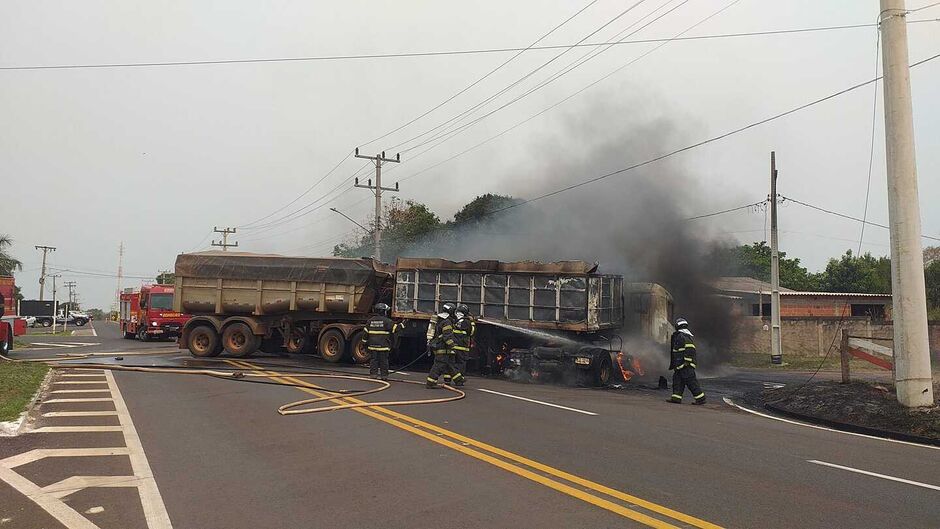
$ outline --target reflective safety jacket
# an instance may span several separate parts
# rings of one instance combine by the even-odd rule
[[[687,367],[696,368],[696,348],[691,335],[680,331],[677,331],[672,334],[671,341],[670,370],[678,370]]]
[[[369,351],[391,351],[395,342],[395,336],[401,328],[389,318],[379,315],[375,315],[370,318],[365,327],[362,342],[366,344]]]
[[[456,320],[453,331],[455,340],[454,350],[469,352],[472,344],[472,338],[475,332],[475,323],[469,316]]]
[[[453,354],[456,343],[454,332],[454,320],[449,316],[445,318],[439,318],[435,325],[434,336],[429,344],[432,350],[438,354]]]

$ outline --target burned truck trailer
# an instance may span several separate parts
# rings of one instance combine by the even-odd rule
[[[394,269],[371,259],[316,258],[214,251],[178,255],[176,260],[174,310],[192,316],[182,330],[179,345],[199,357],[217,356],[224,350],[234,357],[246,357],[258,350],[277,350],[282,348],[292,353],[318,351],[325,360],[336,363],[350,356],[354,362],[368,361],[368,353],[361,345],[362,330],[372,307],[378,300],[390,300]]]
[[[505,374],[515,378],[535,379],[553,377],[576,378],[589,385],[607,385],[613,377],[615,364],[622,373],[622,341],[618,333],[623,330],[639,334],[649,341],[661,343],[669,336],[662,336],[670,317],[672,299],[661,286],[649,283],[624,283],[623,276],[597,273],[597,265],[579,261],[565,261],[552,263],[483,261],[454,262],[441,259],[398,258],[396,265],[393,317],[413,322],[433,320],[444,302],[464,303],[478,319],[477,332],[470,355],[470,367],[484,374]],[[405,325],[420,335],[428,325]],[[625,312],[625,298],[632,302],[630,314]]]
[[[621,275],[597,274],[596,266],[579,260],[552,263],[483,261],[456,262],[430,258],[399,258],[394,266],[367,259],[289,257],[238,252],[201,252],[177,256],[174,310],[193,316],[183,328],[179,344],[196,356],[216,356],[224,350],[234,357],[245,357],[260,349],[271,352],[284,349],[291,353],[317,352],[326,361],[368,362],[369,354],[361,342],[363,327],[375,302],[390,303],[393,316],[404,328],[398,359],[406,362],[424,353],[428,327],[446,302],[465,303],[478,321],[469,361],[470,372],[544,378],[554,374],[575,375],[592,384],[607,384],[617,366],[621,344],[618,333],[624,330],[660,344],[668,339],[671,299],[663,288],[654,284],[625,283]]]

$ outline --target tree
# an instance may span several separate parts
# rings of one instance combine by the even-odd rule
[[[940,246],[928,246],[923,249],[924,266],[927,267],[934,262],[940,261]]]
[[[940,320],[940,260],[934,260],[925,270],[926,290],[927,302],[929,314],[929,319],[934,320]]]
[[[170,285],[175,284],[175,272],[163,271],[156,276],[156,283],[163,285]]]
[[[492,213],[521,202],[521,200],[511,196],[492,194],[488,193],[483,195],[478,196],[454,215],[454,222],[457,224],[462,224],[480,221]]]
[[[708,257],[708,264],[715,275],[724,276],[745,276],[769,282],[771,278],[771,249],[764,240],[748,245],[742,245],[730,247],[715,247]],[[797,290],[816,290],[818,287],[816,275],[809,273],[805,267],[801,266],[799,258],[787,259],[785,252],[779,252],[780,276],[781,287]]]
[[[392,259],[409,249],[433,236],[440,235],[442,224],[438,216],[424,204],[408,200],[393,199],[385,209],[383,222],[384,228],[382,232],[382,258],[388,260]],[[345,257],[359,257],[372,255],[374,251],[373,232],[371,228],[354,243],[344,243],[334,246],[333,255]]]
[[[819,283],[821,288],[826,291],[837,292],[885,293],[891,293],[891,283],[890,260],[887,256],[876,258],[867,252],[860,256],[854,256],[852,250],[848,250],[840,259],[830,259],[825,270],[820,274]]]
[[[7,235],[0,235],[0,275],[7,276],[12,276],[15,271],[22,271],[22,263],[8,252],[8,249],[12,244],[14,240]]]

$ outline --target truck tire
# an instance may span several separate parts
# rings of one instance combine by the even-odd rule
[[[612,376],[613,368],[609,353],[605,352],[600,352],[595,357],[595,362],[590,372],[590,381],[592,386],[597,387],[603,387],[609,385]]]
[[[87,320],[79,318],[75,320],[74,324],[81,327],[87,324]]]
[[[122,330],[123,338],[126,339],[133,339],[135,338],[135,334],[131,332],[127,332],[126,326],[122,326]]]
[[[342,333],[336,329],[328,329],[321,334],[318,343],[318,350],[322,358],[328,362],[337,363],[341,361],[345,355],[346,351],[346,342]]]
[[[142,342],[147,342],[150,340],[150,336],[146,333],[146,327],[144,326],[140,326],[138,330],[137,337],[138,340]]]
[[[49,319],[43,319],[41,322],[41,326],[45,328],[51,327],[52,323],[53,322]]]
[[[359,364],[368,364],[371,358],[371,352],[367,349],[367,345],[361,341],[365,331],[358,331],[353,334],[349,344],[350,355],[354,363]]]
[[[219,355],[222,349],[219,335],[212,327],[205,325],[200,325],[189,331],[187,342],[187,347],[192,355],[196,357],[214,357]]]
[[[293,327],[285,348],[288,353],[293,354],[302,354],[309,351],[310,339],[306,328],[302,327]]]
[[[247,357],[256,352],[260,345],[260,337],[254,335],[249,326],[240,322],[229,324],[224,330],[222,336],[222,340],[223,348],[232,356],[241,358]]]
[[[12,350],[13,346],[13,331],[12,327],[8,324],[4,324],[7,328],[7,334],[5,339],[0,342],[0,354],[6,355]]]

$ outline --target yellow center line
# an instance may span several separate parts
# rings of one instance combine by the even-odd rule
[[[485,462],[573,497],[652,527],[661,528],[677,528],[670,524],[533,472],[529,470],[417,428],[423,428],[527,466],[531,468],[589,489],[702,529],[723,529],[717,525],[619,491],[468,437],[383,407],[377,406],[373,408],[353,408],[353,410]],[[249,362],[226,360],[231,364],[255,370],[273,379],[278,379],[302,386],[296,389],[321,397],[329,396],[309,388],[323,389],[306,381],[277,373],[264,371]],[[332,401],[339,403],[350,402],[357,403],[366,402],[350,397],[338,397]]]

